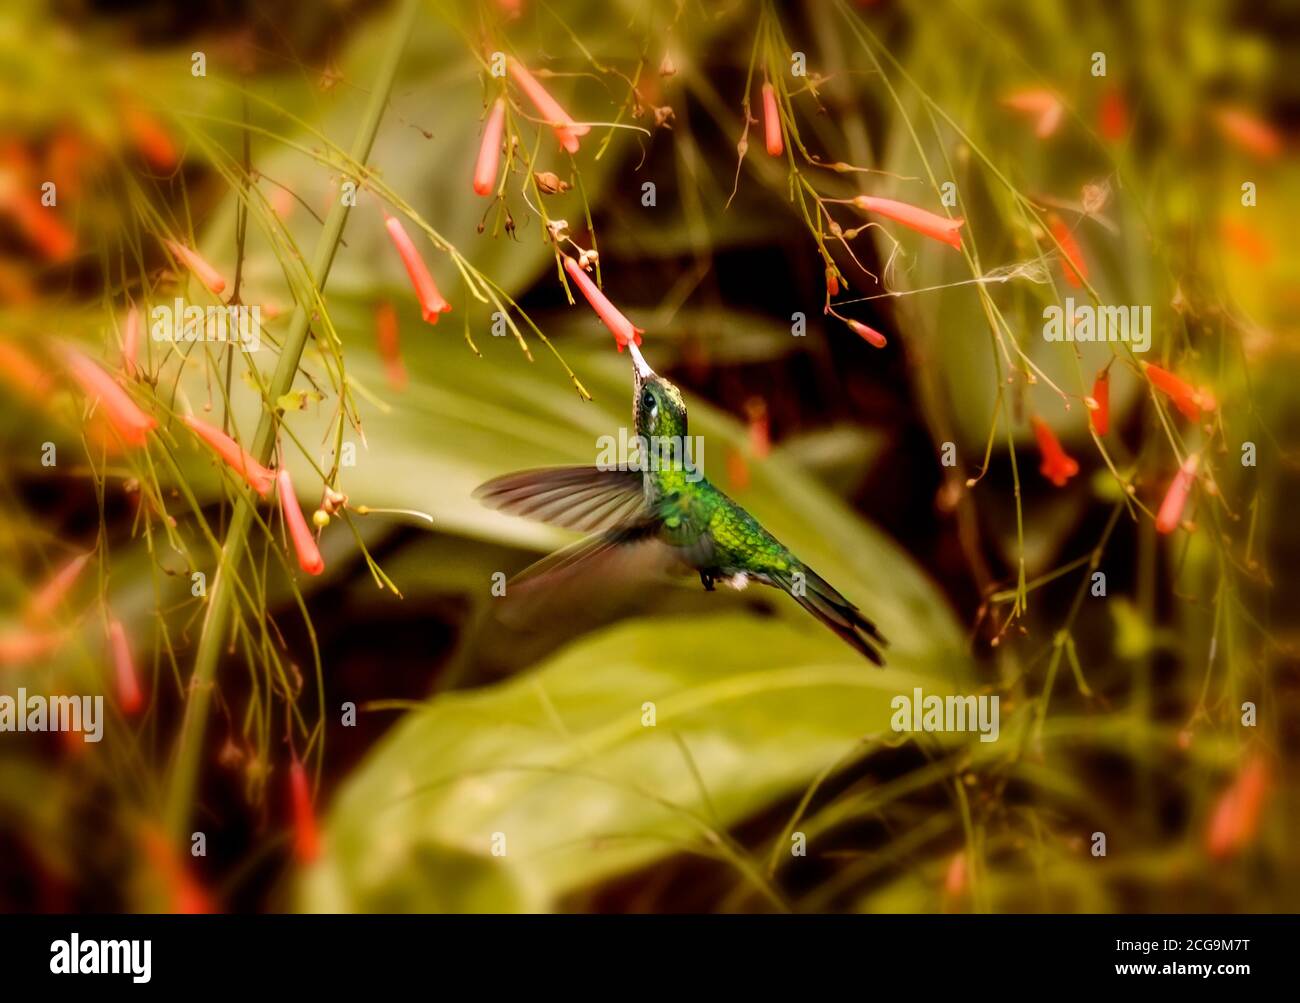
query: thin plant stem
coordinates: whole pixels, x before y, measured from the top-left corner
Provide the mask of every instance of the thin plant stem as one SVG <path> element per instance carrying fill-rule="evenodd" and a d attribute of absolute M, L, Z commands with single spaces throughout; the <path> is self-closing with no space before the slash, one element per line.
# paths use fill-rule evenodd
<path fill-rule="evenodd" d="M 166 794 L 164 822 L 172 840 L 180 839 L 188 822 L 198 778 L 200 759 L 216 670 L 229 619 L 233 581 L 244 558 L 254 514 L 253 503 L 243 496 L 234 509 L 200 637 L 185 712 Z M 419 8 L 418 0 L 403 0 L 392 26 L 376 81 L 353 145 L 352 160 L 361 164 L 367 159 L 384 113 L 399 62 Z M 306 301 L 298 299 L 271 382 L 269 399 L 272 403 L 290 391 L 309 332 L 311 314 Z M 340 197 L 327 216 L 314 253 L 311 277 L 318 291 L 324 289 L 347 220 L 349 205 Z M 269 406 L 262 413 L 253 440 L 252 454 L 262 463 L 268 462 L 274 448 L 279 415 Z"/>

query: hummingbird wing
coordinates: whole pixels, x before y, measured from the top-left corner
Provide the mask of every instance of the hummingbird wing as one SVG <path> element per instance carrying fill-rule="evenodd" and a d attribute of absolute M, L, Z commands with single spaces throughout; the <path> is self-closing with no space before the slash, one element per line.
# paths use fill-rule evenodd
<path fill-rule="evenodd" d="M 583 532 L 599 532 L 623 525 L 646 513 L 642 475 L 635 471 L 607 470 L 584 466 L 567 466 L 527 470 L 502 476 L 486 482 L 475 490 L 474 496 L 490 507 L 512 514 Z"/>
<path fill-rule="evenodd" d="M 504 512 L 591 534 L 535 562 L 507 582 L 505 600 L 496 613 L 504 625 L 517 629 L 541 628 L 545 624 L 563 623 L 572 627 L 579 621 L 608 620 L 619 608 L 642 602 L 647 584 L 667 579 L 673 571 L 679 571 L 677 555 L 659 539 L 661 520 L 646 507 L 641 473 L 574 466 L 533 469 L 505 475 L 482 484 L 473 494 L 483 503 Z"/>
<path fill-rule="evenodd" d="M 504 625 L 515 630 L 555 630 L 557 626 L 569 631 L 610 621 L 633 609 L 646 607 L 647 588 L 655 595 L 680 567 L 676 553 L 659 538 L 660 525 L 654 518 L 644 518 L 589 535 L 540 559 L 506 582 L 506 595 L 496 614 Z"/>

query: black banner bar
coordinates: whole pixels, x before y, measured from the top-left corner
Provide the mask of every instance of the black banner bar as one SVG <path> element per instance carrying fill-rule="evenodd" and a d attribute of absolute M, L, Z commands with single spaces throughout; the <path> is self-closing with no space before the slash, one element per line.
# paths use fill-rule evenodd
<path fill-rule="evenodd" d="M 1043 977 L 1046 986 L 1145 983 L 1206 984 L 1226 992 L 1294 977 L 1300 918 L 1293 916 L 719 916 L 9 916 L 0 916 L 0 964 L 7 989 L 163 991 L 370 989 L 427 983 L 432 995 L 470 979 L 494 994 L 509 983 L 529 991 L 589 987 L 594 991 L 639 983 L 733 989 L 751 983 L 770 988 L 776 979 L 811 988 L 829 978 L 849 978 L 867 994 L 886 986 L 924 990 L 945 986 L 970 988 Z"/>

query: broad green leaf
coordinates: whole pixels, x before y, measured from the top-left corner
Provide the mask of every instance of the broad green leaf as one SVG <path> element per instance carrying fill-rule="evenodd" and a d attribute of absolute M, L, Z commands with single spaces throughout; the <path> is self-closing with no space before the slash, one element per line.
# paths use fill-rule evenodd
<path fill-rule="evenodd" d="M 951 692 L 948 680 L 869 666 L 830 635 L 810 635 L 783 622 L 733 615 L 660 619 L 624 624 L 579 642 L 527 675 L 482 690 L 442 695 L 402 721 L 340 790 L 329 813 L 325 858 L 302 877 L 298 903 L 312 910 L 547 910 L 562 906 L 563 895 L 679 850 L 722 856 L 746 874 L 760 869 L 720 840 L 724 829 L 799 787 L 866 735 L 896 736 L 890 731 L 891 697 L 922 685 L 927 693 Z"/>

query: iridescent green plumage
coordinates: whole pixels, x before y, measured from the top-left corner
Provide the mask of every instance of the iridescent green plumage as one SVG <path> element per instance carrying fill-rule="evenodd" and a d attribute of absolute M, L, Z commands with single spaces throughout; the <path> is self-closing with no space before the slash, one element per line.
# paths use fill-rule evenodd
<path fill-rule="evenodd" d="M 573 467 L 550 468 L 507 475 L 484 484 L 476 493 L 485 503 L 508 512 L 596 534 L 539 562 L 519 576 L 523 580 L 562 573 L 579 574 L 597 558 L 625 553 L 637 546 L 651 545 L 670 555 L 673 562 L 697 572 L 705 588 L 711 591 L 719 580 L 741 589 L 751 580 L 782 589 L 871 661 L 883 664 L 879 649 L 886 643 L 873 624 L 850 602 L 773 537 L 750 514 L 702 476 L 688 447 L 686 406 L 677 388 L 650 370 L 634 344 L 630 345 L 635 365 L 634 413 L 636 429 L 642 444 L 643 459 L 656 458 L 644 471 Z"/>

